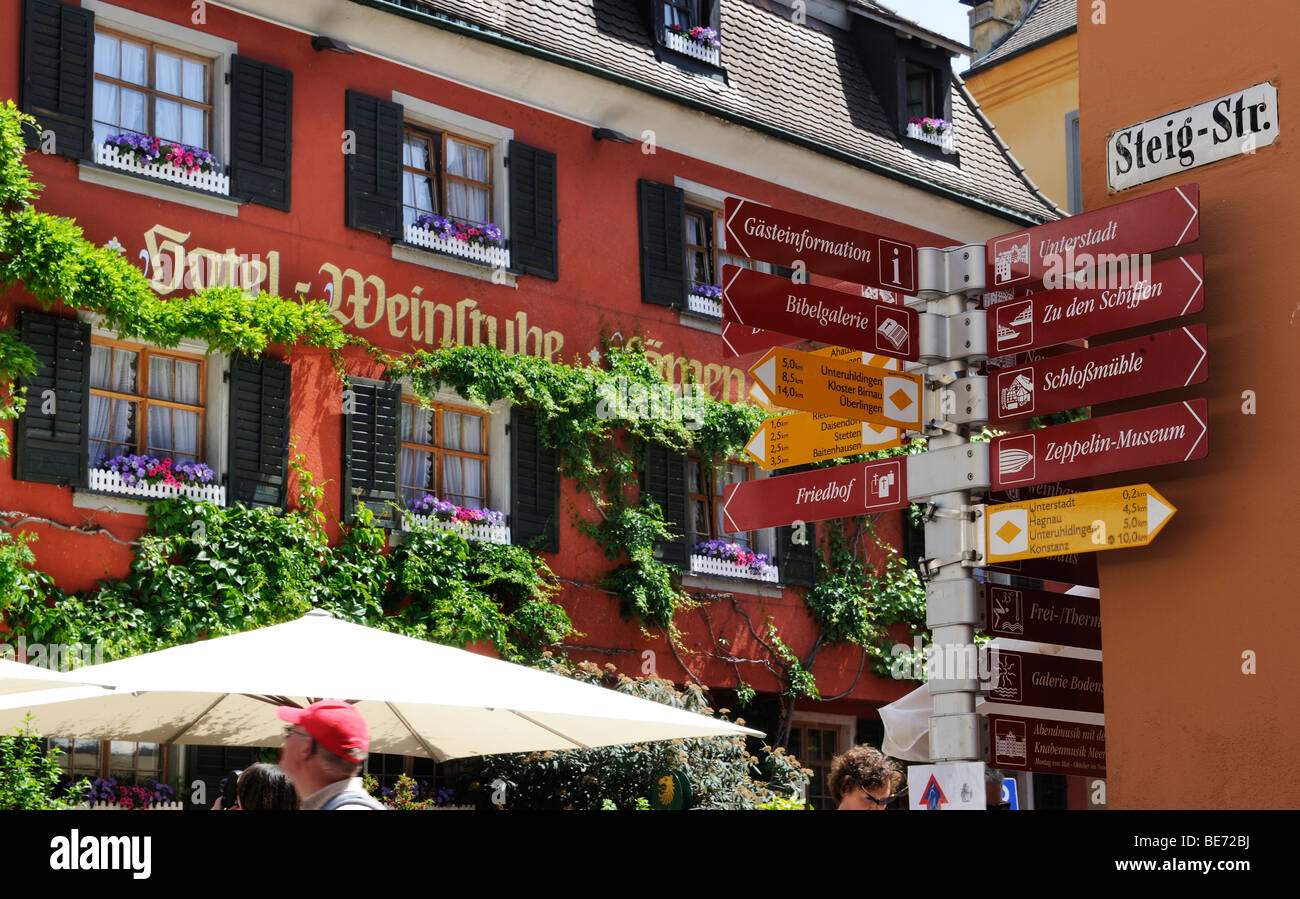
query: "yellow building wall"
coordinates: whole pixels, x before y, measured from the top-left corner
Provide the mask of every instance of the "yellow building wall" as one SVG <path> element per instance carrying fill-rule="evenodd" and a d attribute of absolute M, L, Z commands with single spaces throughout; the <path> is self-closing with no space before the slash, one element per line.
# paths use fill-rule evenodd
<path fill-rule="evenodd" d="M 1066 115 L 1079 108 L 1078 45 L 1076 33 L 1068 35 L 968 78 L 966 85 L 1029 176 L 1047 196 L 1064 210 L 1068 205 L 1066 135 Z"/>

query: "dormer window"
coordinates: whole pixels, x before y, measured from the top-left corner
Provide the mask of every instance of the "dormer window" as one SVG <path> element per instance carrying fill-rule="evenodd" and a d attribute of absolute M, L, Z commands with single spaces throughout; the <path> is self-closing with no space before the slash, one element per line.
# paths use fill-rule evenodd
<path fill-rule="evenodd" d="M 906 104 L 906 113 L 908 120 L 930 118 L 943 118 L 943 104 L 939 96 L 938 88 L 939 80 L 938 73 L 931 67 L 908 60 L 905 64 L 906 68 L 905 100 Z"/>
<path fill-rule="evenodd" d="M 655 39 L 669 54 L 664 58 L 698 74 L 709 74 L 711 70 L 721 66 L 721 38 L 719 32 L 719 0 L 653 0 Z M 695 69 L 688 60 L 697 61 L 710 68 Z"/>

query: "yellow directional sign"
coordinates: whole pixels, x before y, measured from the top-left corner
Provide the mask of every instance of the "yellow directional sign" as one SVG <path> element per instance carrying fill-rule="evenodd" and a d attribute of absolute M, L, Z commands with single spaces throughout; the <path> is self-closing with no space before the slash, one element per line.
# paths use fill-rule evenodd
<path fill-rule="evenodd" d="M 902 442 L 898 428 L 890 426 L 881 426 L 857 420 L 818 413 L 799 412 L 765 420 L 746 445 L 745 450 L 766 471 L 899 446 Z"/>
<path fill-rule="evenodd" d="M 860 361 L 867 366 L 897 370 L 901 368 L 900 360 L 892 358 L 834 346 L 828 346 L 812 351 L 813 355 L 824 356 L 835 359 L 848 359 L 852 361 Z M 776 412 L 782 411 L 785 407 L 780 406 L 758 383 L 750 386 L 749 397 L 769 411 Z M 872 450 L 887 448 L 886 446 L 871 447 Z M 884 435 L 885 431 L 877 431 L 877 434 Z M 784 464 L 792 465 L 801 463 L 791 462 Z M 868 450 L 857 450 L 851 454 Z"/>
<path fill-rule="evenodd" d="M 774 347 L 748 372 L 773 401 L 787 408 L 810 412 L 818 412 L 879 424 L 919 431 L 921 423 L 921 378 L 917 375 L 866 366 L 855 362 L 835 359 L 781 347 Z"/>
<path fill-rule="evenodd" d="M 1147 483 L 1132 486 L 1085 492 L 986 507 L 986 539 L 987 561 L 991 563 L 1148 545 L 1177 510 Z"/>

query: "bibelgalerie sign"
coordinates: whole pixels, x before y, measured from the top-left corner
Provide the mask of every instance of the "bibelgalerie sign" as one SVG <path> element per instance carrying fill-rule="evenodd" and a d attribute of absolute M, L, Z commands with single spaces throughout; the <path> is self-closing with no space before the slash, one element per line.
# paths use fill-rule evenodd
<path fill-rule="evenodd" d="M 1005 637 L 1072 646 L 1089 658 L 1003 651 L 993 681 L 954 672 L 930 673 L 929 753 L 937 771 L 917 785 L 929 808 L 955 807 L 979 772 L 956 768 L 990 760 L 1023 770 L 1097 774 L 1104 771 L 1099 599 L 1055 594 L 1011 579 L 1042 576 L 1054 584 L 1097 584 L 1097 551 L 1145 545 L 1155 539 L 1176 512 L 1174 504 L 1145 482 L 1100 491 L 1060 481 L 1199 459 L 1208 453 L 1208 409 L 1205 400 L 1188 396 L 1149 408 L 999 436 L 990 446 L 970 440 L 982 427 L 1202 383 L 1208 376 L 1208 328 L 1194 322 L 1083 349 L 1079 341 L 1201 312 L 1205 303 L 1204 262 L 1197 253 L 1151 265 L 1146 254 L 1187 244 L 1199 237 L 1199 189 L 1189 184 L 967 246 L 918 249 L 905 242 L 730 198 L 725 205 L 728 250 L 848 283 L 836 291 L 746 270 L 724 269 L 724 315 L 730 327 L 759 328 L 786 343 L 788 334 L 850 348 L 809 353 L 773 345 L 749 371 L 771 404 L 799 412 L 766 421 L 746 449 L 767 468 L 831 459 L 870 445 L 863 422 L 925 436 L 927 452 L 735 484 L 724 493 L 724 527 L 731 532 L 900 509 L 910 502 L 924 504 L 927 619 L 935 646 L 973 649 L 977 625 Z M 917 296 L 904 307 L 874 303 L 849 292 L 854 284 Z M 980 691 L 989 692 L 989 713 L 1000 713 L 994 746 L 974 707 Z M 895 371 L 859 364 L 856 351 L 900 359 L 907 370 Z M 976 569 L 1008 573 L 1004 583 L 977 584 Z M 991 504 L 980 501 L 995 488 L 1021 497 Z M 1004 300 L 985 310 L 979 301 L 987 291 L 1000 291 Z"/>
<path fill-rule="evenodd" d="M 1120 129 L 1112 133 L 1107 142 L 1108 183 L 1111 190 L 1118 191 L 1237 155 L 1254 153 L 1257 149 L 1271 145 L 1278 136 L 1278 91 L 1273 84 L 1265 82 L 1224 96 Z"/>

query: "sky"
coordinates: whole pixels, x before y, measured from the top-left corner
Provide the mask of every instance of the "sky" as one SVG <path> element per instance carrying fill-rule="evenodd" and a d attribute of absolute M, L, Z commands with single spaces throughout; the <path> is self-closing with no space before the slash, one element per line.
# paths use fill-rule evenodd
<path fill-rule="evenodd" d="M 969 44 L 969 28 L 967 14 L 971 9 L 955 0 L 880 0 L 881 4 L 894 10 L 904 17 L 911 19 L 932 30 L 965 44 Z M 958 72 L 964 72 L 971 64 L 968 56 L 954 58 L 953 69 Z"/>

